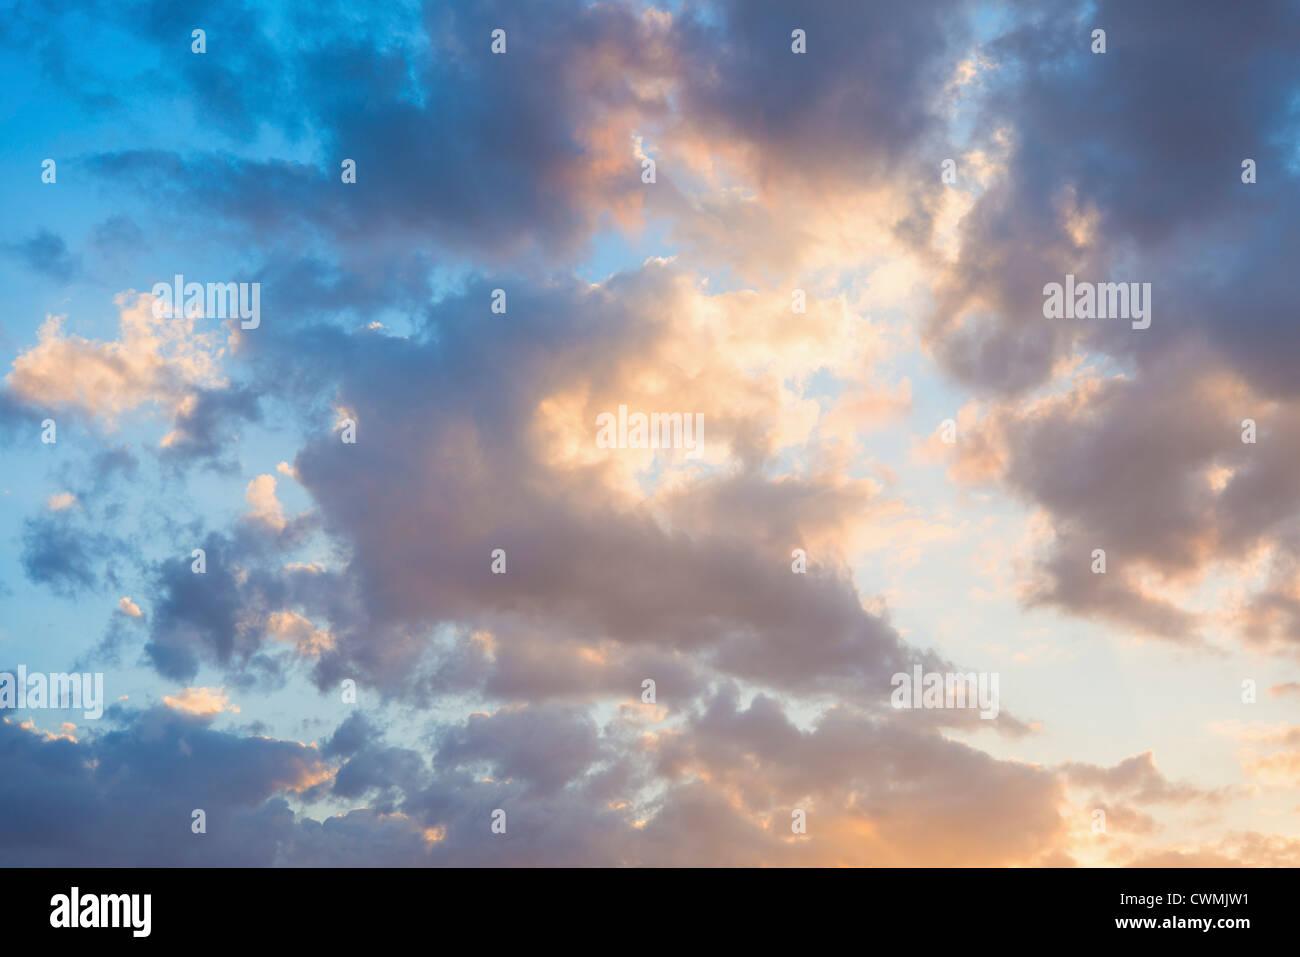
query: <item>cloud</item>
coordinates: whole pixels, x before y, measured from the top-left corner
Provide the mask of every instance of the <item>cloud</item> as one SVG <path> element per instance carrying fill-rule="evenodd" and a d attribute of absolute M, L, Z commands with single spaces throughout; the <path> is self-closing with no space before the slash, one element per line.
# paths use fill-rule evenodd
<path fill-rule="evenodd" d="M 272 614 L 267 623 L 267 633 L 276 639 L 294 644 L 299 654 L 308 657 L 319 656 L 322 652 L 330 650 L 334 645 L 334 638 L 327 630 L 317 628 L 304 616 L 292 611 L 281 611 Z"/>
<path fill-rule="evenodd" d="M 7 866 L 235 866 L 256 866 L 276 863 L 280 846 L 295 837 L 294 817 L 282 799 L 320 782 L 325 770 L 315 750 L 295 742 L 212 731 L 202 719 L 165 709 L 125 713 L 117 706 L 105 716 L 119 715 L 120 728 L 77 741 L 45 738 L 6 719 L 0 722 L 0 751 L 10 772 L 0 784 L 0 860 Z M 208 833 L 200 837 L 189 832 L 195 807 L 205 810 Z"/>
<path fill-rule="evenodd" d="M 65 518 L 66 511 L 28 519 L 23 523 L 21 562 L 24 571 L 30 581 L 51 586 L 57 594 L 69 596 L 94 585 L 98 579 L 98 563 L 112 552 L 114 543 L 108 536 L 74 525 Z"/>
<path fill-rule="evenodd" d="M 75 410 L 113 427 L 123 415 L 143 406 L 153 406 L 176 419 L 192 414 L 200 389 L 224 385 L 218 369 L 224 350 L 219 344 L 219 333 L 197 331 L 198 318 L 163 318 L 152 315 L 153 296 L 121 294 L 114 300 L 120 311 L 121 339 L 110 342 L 93 341 L 62 330 L 63 317 L 48 316 L 38 333 L 38 344 L 17 356 L 5 382 L 14 395 L 28 404 L 50 410 Z"/>
<path fill-rule="evenodd" d="M 1172 34 L 1163 25 L 1181 9 L 1172 4 L 1130 5 L 1106 2 L 1088 13 L 1123 43 L 1124 56 L 1092 54 L 1075 17 L 1020 16 L 981 49 L 981 83 L 964 88 L 964 107 L 979 115 L 972 143 L 1001 157 L 958 225 L 956 257 L 941 256 L 933 229 L 916 237 L 933 252 L 935 304 L 923 331 L 926 346 L 950 375 L 982 397 L 982 417 L 963 432 L 949 476 L 961 482 L 994 483 L 1035 509 L 1055 533 L 1044 554 L 1036 555 L 1026 599 L 1185 643 L 1200 641 L 1207 626 L 1230 629 L 1251 644 L 1285 650 L 1296 640 L 1295 529 L 1300 506 L 1293 451 L 1300 421 L 1293 367 L 1297 349 L 1287 253 L 1297 245 L 1296 168 L 1287 142 L 1296 122 L 1290 102 L 1300 74 L 1288 47 L 1300 34 L 1300 15 L 1281 6 L 1245 21 L 1209 12 Z M 1140 281 L 1152 283 L 1152 326 L 1138 333 L 1123 323 L 1043 319 L 1043 286 L 1071 274 L 1085 281 Z M 1231 613 L 1211 618 L 1192 604 L 1191 591 L 1217 575 L 1240 583 Z M 1269 182 L 1242 183 L 1244 157 L 1270 170 Z M 1092 576 L 1087 558 L 1096 547 L 1107 551 L 1107 575 Z M 1262 555 L 1272 568 L 1266 585 L 1245 580 Z M 1240 441 L 1248 418 L 1270 435 L 1254 445 Z M 1247 105 L 1224 90 L 1258 89 Z"/>
<path fill-rule="evenodd" d="M 20 261 L 32 271 L 44 275 L 61 283 L 71 282 L 80 271 L 80 260 L 70 252 L 61 236 L 43 228 L 35 235 L 19 243 L 6 245 L 5 249 L 12 256 Z"/>
<path fill-rule="evenodd" d="M 246 489 L 245 498 L 251 509 L 246 517 L 252 521 L 261 523 L 278 532 L 284 528 L 286 523 L 283 513 L 283 507 L 275 495 L 276 481 L 273 475 L 260 475 L 251 480 Z"/>
<path fill-rule="evenodd" d="M 120 601 L 96 654 L 111 656 L 145 633 L 143 660 L 174 693 L 74 738 L 0 724 L 0 862 L 24 864 L 1062 865 L 1102 853 L 1108 862 L 1288 862 L 1295 842 L 1254 832 L 1160 839 L 1178 811 L 1218 811 L 1231 789 L 1169 780 L 1146 749 L 1112 766 L 1014 757 L 1031 725 L 1007 712 L 991 723 L 964 712 L 894 712 L 886 704 L 894 671 L 956 670 L 911 612 L 890 620 L 873 562 L 904 568 L 921 544 L 942 552 L 958 528 L 912 471 L 901 478 L 867 434 L 964 398 L 954 447 L 917 440 L 916 459 L 942 463 L 963 507 L 968 491 L 1026 507 L 1026 541 L 1011 558 L 1022 601 L 1180 641 L 1192 654 L 1226 630 L 1255 646 L 1293 646 L 1300 614 L 1293 256 L 1295 11 L 1193 16 L 1184 35 L 1165 29 L 1182 8 L 1100 4 L 1113 42 L 1141 55 L 1092 57 L 1074 18 L 1015 8 L 994 25 L 969 3 L 789 9 L 764 0 L 643 9 L 630 3 L 492 3 L 285 11 L 274 23 L 241 3 L 212 12 L 209 34 L 242 37 L 236 49 L 158 72 L 151 55 L 189 30 L 176 10 L 96 14 L 76 43 L 123 42 L 123 67 L 88 61 L 24 10 L 10 36 L 40 49 L 41 83 L 99 119 L 147 112 L 205 117 L 202 136 L 90 144 L 81 166 L 132 211 L 96 213 L 87 241 L 103 266 L 163 235 L 188 255 L 221 256 L 264 285 L 268 318 L 256 332 L 152 316 L 150 296 L 120 295 L 117 339 L 85 339 L 52 315 L 14 361 L 0 403 L 5 427 L 58 412 L 108 432 L 160 416 L 155 476 L 126 449 L 108 449 L 22 525 L 20 561 L 29 579 L 70 597 L 107 579 Z M 1147 332 L 1042 319 L 1042 285 L 1066 274 L 1153 282 L 1155 319 Z M 595 416 L 623 407 L 703 416 L 700 452 L 600 447 Z M 216 731 L 216 719 L 306 680 L 320 691 L 322 747 L 276 738 L 265 725 Z M 1291 740 L 1242 739 L 1242 774 L 1261 789 L 1295 784 Z M 121 474 L 164 516 L 126 547 L 103 529 L 130 526 L 98 486 Z M 63 281 L 87 280 L 61 238 L 45 231 L 10 252 Z M 1100 853 L 1079 840 L 1076 792 L 1104 805 L 1119 839 Z M 332 712 L 343 677 L 367 688 L 367 712 Z M 310 510 L 287 517 L 276 476 L 294 479 Z M 203 840 L 178 840 L 196 804 L 211 815 Z M 1237 164 L 1247 151 L 1260 161 L 1260 184 L 1240 184 Z M 506 24 L 509 54 L 490 53 L 489 29 Z M 968 742 L 987 728 L 1001 735 L 996 754 Z M 807 29 L 809 53 L 790 53 L 791 26 Z M 946 156 L 959 162 L 955 189 L 937 177 Z M 493 809 L 508 811 L 507 836 L 487 830 Z M 338 440 L 342 416 L 358 422 L 356 445 Z M 1242 419 L 1259 421 L 1259 442 L 1241 443 Z M 488 310 L 496 288 L 509 293 L 506 316 Z M 357 161 L 357 183 L 339 181 L 343 158 Z M 808 552 L 807 574 L 792 574 L 792 549 Z M 656 159 L 657 182 L 640 182 L 642 158 Z M 1195 592 L 1233 583 L 1212 606 Z"/>
<path fill-rule="evenodd" d="M 553 705 L 538 707 L 507 707 L 490 714 L 471 714 L 464 725 L 446 728 L 440 734 L 437 747 L 437 763 L 450 768 L 482 763 L 495 778 L 524 781 L 528 787 L 527 794 L 545 795 L 560 789 L 606 755 L 594 721 L 584 710 Z"/>
<path fill-rule="evenodd" d="M 227 711 L 236 713 L 240 710 L 238 706 L 228 704 L 229 696 L 221 689 L 202 687 L 192 687 L 181 690 L 172 695 L 164 696 L 163 701 L 166 706 L 174 710 L 200 717 L 211 717 Z"/>
<path fill-rule="evenodd" d="M 332 589 L 328 610 L 337 644 L 321 661 L 320 686 L 358 672 L 392 689 L 412 686 L 421 650 L 415 636 L 437 624 L 479 626 L 498 636 L 500 648 L 491 662 L 464 649 L 458 671 L 522 693 L 513 683 L 541 648 L 540 621 L 555 652 L 572 658 L 603 638 L 614 639 L 604 670 L 641 680 L 624 669 L 642 653 L 687 652 L 708 667 L 792 689 L 860 688 L 870 674 L 882 690 L 903 659 L 899 638 L 886 623 L 865 613 L 845 575 L 845 533 L 897 515 L 873 482 L 848 480 L 831 469 L 809 475 L 773 474 L 776 453 L 809 441 L 818 407 L 785 434 L 766 425 L 809 404 L 782 381 L 852 357 L 837 352 L 856 319 L 832 309 L 797 328 L 754 312 L 753 296 L 704 296 L 671 264 L 649 264 L 600 285 L 512 286 L 510 331 L 471 319 L 470 303 L 488 300 L 482 285 L 433 309 L 428 336 L 403 340 L 323 334 L 312 359 L 334 365 L 338 390 L 329 397 L 359 421 L 356 447 L 320 433 L 296 458 L 293 469 L 318 506 L 322 527 L 352 544 L 346 587 Z M 694 465 L 679 454 L 600 449 L 595 442 L 596 415 L 619 406 L 700 412 L 706 421 L 704 464 Z M 253 361 L 278 369 L 282 343 L 270 334 L 251 345 Z M 790 550 L 797 545 L 813 548 L 814 571 L 805 578 L 790 574 Z M 637 475 L 654 467 L 673 477 L 648 497 Z M 508 554 L 508 574 L 492 576 L 488 556 L 499 546 Z M 766 342 L 780 357 L 775 368 L 752 363 Z M 356 589 L 360 605 L 344 610 L 338 600 Z M 298 401 L 312 409 L 321 401 L 307 393 Z M 739 470 L 717 468 L 731 457 L 739 459 Z M 568 664 L 593 678 L 591 664 Z M 688 358 L 666 362 L 669 351 Z"/>
<path fill-rule="evenodd" d="M 46 501 L 46 507 L 53 512 L 57 512 L 72 507 L 76 502 L 76 496 L 72 493 L 66 492 L 55 493 L 49 496 Z"/>
<path fill-rule="evenodd" d="M 1300 726 L 1284 723 L 1273 725 L 1261 722 L 1240 723 L 1235 721 L 1216 724 L 1215 729 L 1241 745 L 1240 757 L 1243 773 L 1249 778 L 1274 787 L 1292 788 L 1300 786 Z"/>
<path fill-rule="evenodd" d="M 1156 768 L 1152 750 L 1131 756 L 1110 768 L 1078 762 L 1068 762 L 1061 766 L 1061 771 L 1072 786 L 1091 787 L 1110 795 L 1129 798 L 1143 804 L 1158 803 L 1184 803 L 1194 801 L 1219 801 L 1224 796 L 1220 793 L 1208 792 L 1190 785 L 1170 782 Z"/>
<path fill-rule="evenodd" d="M 1022 596 L 1027 603 L 1058 606 L 1076 614 L 1121 622 L 1149 634 L 1193 644 L 1207 625 L 1224 626 L 1189 606 L 1187 594 L 1213 574 L 1237 575 L 1262 555 L 1270 560 L 1275 574 L 1262 588 L 1258 585 L 1225 625 L 1247 640 L 1285 644 L 1294 638 L 1287 613 L 1295 555 L 1294 529 L 1300 509 L 1300 486 L 1294 478 L 1292 437 L 1300 437 L 1300 407 L 1269 401 L 1199 348 L 1188 348 L 1138 377 L 1118 376 L 1103 379 L 1086 370 L 1071 376 L 1051 393 L 1034 399 L 990 401 L 962 420 L 948 475 L 963 484 L 1000 483 L 1020 499 L 1037 507 L 1051 532 L 1038 546 Z M 1267 437 L 1259 444 L 1242 443 L 1242 422 L 1252 411 L 1267 422 Z M 1095 548 L 1106 551 L 1106 573 L 1093 573 Z"/>

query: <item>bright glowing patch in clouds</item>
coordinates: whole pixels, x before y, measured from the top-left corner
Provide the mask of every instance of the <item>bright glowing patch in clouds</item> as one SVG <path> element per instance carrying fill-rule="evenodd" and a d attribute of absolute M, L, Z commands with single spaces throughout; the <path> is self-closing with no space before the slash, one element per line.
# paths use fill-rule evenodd
<path fill-rule="evenodd" d="M 197 716 L 213 716 L 227 711 L 238 714 L 240 707 L 229 704 L 229 697 L 222 688 L 190 687 L 170 695 L 164 696 L 163 701 L 166 706 L 175 710 Z"/>

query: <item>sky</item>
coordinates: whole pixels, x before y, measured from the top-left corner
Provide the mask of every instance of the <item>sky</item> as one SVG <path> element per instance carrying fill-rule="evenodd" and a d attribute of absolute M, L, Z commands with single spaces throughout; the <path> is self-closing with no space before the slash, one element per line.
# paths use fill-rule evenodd
<path fill-rule="evenodd" d="M 1300 4 L 1124 3 L 481 0 L 461 3 L 160 3 L 3 0 L 0 11 L 0 282 L 0 864 L 12 866 L 1300 866 L 1300 337 L 1293 290 L 1300 212 Z M 103 714 L 7 699 L 20 670 L 103 676 Z M 1147 316 L 1051 315 L 1050 287 L 1124 282 Z M 160 286 L 176 277 L 259 290 L 255 321 L 199 303 L 166 310 Z M 701 423 L 659 449 L 599 429 L 622 408 Z M 978 678 L 993 702 L 898 696 L 915 672 Z"/>

